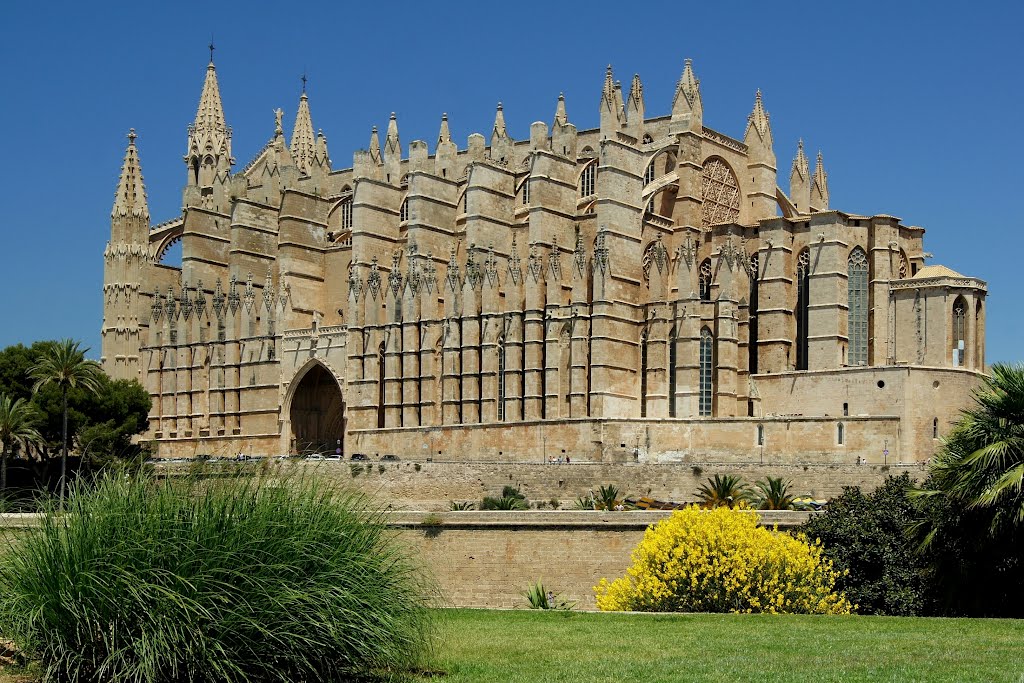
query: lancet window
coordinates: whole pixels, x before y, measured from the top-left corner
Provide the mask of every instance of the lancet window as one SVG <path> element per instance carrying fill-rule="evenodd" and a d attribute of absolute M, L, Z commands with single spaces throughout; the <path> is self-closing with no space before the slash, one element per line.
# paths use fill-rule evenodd
<path fill-rule="evenodd" d="M 809 302 L 810 259 L 809 250 L 805 248 L 798 254 L 796 278 L 797 296 L 795 313 L 796 321 L 796 370 L 808 370 L 808 344 Z"/>
<path fill-rule="evenodd" d="M 853 366 L 862 366 L 867 365 L 868 359 L 868 263 L 865 251 L 859 246 L 852 250 L 848 258 L 848 306 L 849 364 Z"/>
<path fill-rule="evenodd" d="M 583 170 L 580 180 L 580 197 L 588 197 L 595 194 L 597 165 L 595 162 L 590 162 Z"/>
<path fill-rule="evenodd" d="M 714 339 L 710 330 L 706 327 L 701 329 L 700 343 L 699 370 L 699 416 L 711 416 L 713 401 L 713 363 Z"/>
<path fill-rule="evenodd" d="M 709 259 L 705 259 L 701 264 L 699 270 L 699 297 L 701 301 L 711 301 L 712 273 L 711 263 Z"/>
<path fill-rule="evenodd" d="M 965 358 L 966 316 L 966 304 L 963 297 L 958 297 L 954 303 L 952 314 L 952 331 L 953 329 L 952 349 L 953 367 L 960 367 L 964 365 Z"/>
<path fill-rule="evenodd" d="M 748 315 L 748 372 L 755 375 L 758 371 L 758 352 L 759 330 L 758 326 L 759 292 L 759 257 L 756 252 L 748 257 L 749 296 Z"/>

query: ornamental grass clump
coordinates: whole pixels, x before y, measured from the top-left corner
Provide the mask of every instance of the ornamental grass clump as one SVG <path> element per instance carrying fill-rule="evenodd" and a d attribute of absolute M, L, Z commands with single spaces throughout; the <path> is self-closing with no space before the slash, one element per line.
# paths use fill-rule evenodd
<path fill-rule="evenodd" d="M 429 622 L 424 600 L 427 590 L 416 566 L 360 496 L 309 478 L 168 480 L 120 477 L 101 480 L 91 490 L 75 487 L 62 515 L 52 508 L 43 517 L 41 528 L 27 535 L 0 562 L 0 633 L 43 664 L 46 680 L 160 682 L 197 681 L 337 681 L 381 677 L 413 666 L 426 646 Z"/>
<path fill-rule="evenodd" d="M 641 543 L 632 552 L 633 563 L 625 576 L 609 583 L 605 578 L 595 587 L 597 606 L 603 610 L 678 612 L 739 612 L 849 614 L 853 608 L 843 594 L 835 591 L 837 573 L 823 556 L 819 544 L 809 544 L 803 535 L 791 536 L 758 526 L 758 516 L 751 510 L 722 507 L 706 510 L 693 505 L 648 528 Z"/>

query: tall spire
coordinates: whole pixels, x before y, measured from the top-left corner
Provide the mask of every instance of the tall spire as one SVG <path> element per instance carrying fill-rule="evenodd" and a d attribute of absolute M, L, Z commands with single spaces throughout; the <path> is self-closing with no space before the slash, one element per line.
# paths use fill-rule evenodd
<path fill-rule="evenodd" d="M 812 210 L 823 211 L 828 210 L 829 206 L 829 200 L 828 177 L 824 169 L 822 155 L 821 151 L 818 151 L 811 190 L 811 200 Z"/>
<path fill-rule="evenodd" d="M 437 142 L 439 146 L 444 143 L 451 143 L 451 138 L 448 120 L 447 113 L 443 113 Z"/>
<path fill-rule="evenodd" d="M 392 111 L 389 121 L 385 140 L 384 153 L 387 158 L 398 160 L 401 156 L 401 151 L 396 114 Z"/>
<path fill-rule="evenodd" d="M 291 138 L 290 151 L 295 164 L 304 174 L 309 174 L 311 165 L 313 164 L 316 153 L 316 145 L 306 91 L 306 78 L 305 73 L 302 77 L 303 84 L 297 113 Z"/>
<path fill-rule="evenodd" d="M 226 132 L 226 125 L 216 72 L 211 51 L 211 60 L 208 65 L 194 125 L 195 132 Z"/>
<path fill-rule="evenodd" d="M 798 143 L 798 150 L 793 162 L 790 177 L 790 198 L 797 210 L 801 213 L 808 213 L 810 202 L 810 176 L 808 162 L 804 149 L 802 138 Z"/>
<path fill-rule="evenodd" d="M 753 130 L 759 137 L 761 143 L 769 149 L 772 149 L 772 138 L 769 117 L 764 108 L 760 88 L 756 93 L 754 109 L 748 118 L 748 123 L 744 138 L 748 138 Z"/>
<path fill-rule="evenodd" d="M 564 93 L 560 93 L 558 99 L 554 120 L 554 124 L 553 129 L 558 126 L 565 126 L 568 122 L 565 103 Z"/>
<path fill-rule="evenodd" d="M 797 153 L 794 159 L 792 168 L 791 175 L 799 173 L 802 179 L 807 179 L 809 176 L 809 163 L 804 150 L 804 145 L 801 138 L 798 142 L 798 148 Z"/>
<path fill-rule="evenodd" d="M 603 86 L 600 107 L 600 129 L 602 138 L 607 138 L 614 132 L 620 130 L 624 117 L 623 104 L 621 94 L 621 87 L 613 78 L 612 66 L 608 64 Z"/>
<path fill-rule="evenodd" d="M 195 120 L 188 130 L 188 146 L 184 160 L 188 168 L 188 182 L 183 202 L 187 206 L 201 204 L 226 211 L 226 187 L 231 167 L 235 161 L 231 153 L 231 130 L 226 124 L 215 67 L 212 59 L 213 51 L 211 42 L 211 60 L 208 64 Z M 211 194 L 205 191 L 212 187 L 219 188 Z"/>
<path fill-rule="evenodd" d="M 634 74 L 631 85 L 626 107 L 626 122 L 627 132 L 636 139 L 639 144 L 644 136 L 644 126 L 645 104 L 643 94 L 643 88 L 641 80 L 638 74 Z"/>
<path fill-rule="evenodd" d="M 504 137 L 507 136 L 507 131 L 503 111 L 503 106 L 501 102 L 498 101 L 494 125 L 492 132 L 492 136 Z"/>
<path fill-rule="evenodd" d="M 149 218 L 149 213 L 141 167 L 135 142 L 137 136 L 133 127 L 128 134 L 129 143 L 126 150 L 111 216 L 115 218 L 120 217 L 130 217 L 141 218 L 148 222 Z"/>
<path fill-rule="evenodd" d="M 692 59 L 686 58 L 684 69 L 677 84 L 672 107 L 672 119 L 676 124 L 676 129 L 685 126 L 686 131 L 699 132 L 702 128 L 702 99 L 700 91 L 700 81 L 696 78 L 692 65 Z"/>
<path fill-rule="evenodd" d="M 378 131 L 377 127 L 373 125 L 371 132 L 369 147 L 369 152 L 371 160 L 376 164 L 380 164 L 382 160 Z"/>

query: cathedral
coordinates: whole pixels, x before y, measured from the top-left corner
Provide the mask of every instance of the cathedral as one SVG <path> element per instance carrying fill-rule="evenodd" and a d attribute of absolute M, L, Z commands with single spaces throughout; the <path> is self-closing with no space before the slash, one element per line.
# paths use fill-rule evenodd
<path fill-rule="evenodd" d="M 599 96 L 599 128 L 577 130 L 560 95 L 550 122 L 533 122 L 527 139 L 512 139 L 499 102 L 489 138 L 475 132 L 460 149 L 443 114 L 435 143 L 415 139 L 403 149 L 396 114 L 344 168 L 335 169 L 303 88 L 289 138 L 279 109 L 271 139 L 246 165 L 237 166 L 212 58 L 186 142 L 182 215 L 151 226 L 134 130 L 129 134 L 105 251 L 102 366 L 114 378 L 138 378 L 153 397 L 147 439 L 160 457 L 341 453 L 346 457 L 537 462 L 565 456 L 575 462 L 861 462 L 863 457 L 911 464 L 930 458 L 984 371 L 986 282 L 925 261 L 924 230 L 892 216 L 851 214 L 830 207 L 828 177 L 820 151 L 812 167 L 801 141 L 787 145 L 794 156 L 784 190 L 769 115 L 758 91 L 741 140 L 705 126 L 700 82 L 689 59 L 673 91 L 669 112 L 650 117 L 639 76 L 625 90 L 608 67 Z M 181 268 L 162 263 L 170 246 L 181 242 Z"/>

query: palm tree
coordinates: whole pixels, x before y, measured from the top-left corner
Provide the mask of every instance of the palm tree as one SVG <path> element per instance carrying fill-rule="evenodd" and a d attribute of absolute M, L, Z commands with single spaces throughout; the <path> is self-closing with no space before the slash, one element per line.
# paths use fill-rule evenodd
<path fill-rule="evenodd" d="M 80 343 L 69 339 L 51 342 L 29 369 L 29 376 L 35 380 L 33 390 L 37 391 L 47 385 L 55 385 L 61 393 L 63 414 L 60 486 L 60 503 L 62 507 L 65 495 L 66 481 L 66 468 L 68 437 L 68 391 L 79 387 L 91 393 L 98 393 L 103 373 L 98 362 L 84 358 L 89 349 L 80 349 Z"/>
<path fill-rule="evenodd" d="M 749 487 L 737 476 L 716 474 L 713 479 L 709 478 L 708 483 L 701 486 L 698 490 L 698 499 L 704 507 L 712 508 L 726 505 L 731 508 L 737 503 L 745 499 L 749 492 Z"/>
<path fill-rule="evenodd" d="M 0 394 L 0 450 L 0 496 L 7 488 L 7 460 L 13 446 L 17 445 L 24 448 L 34 444 L 40 444 L 44 440 L 35 426 L 39 419 L 39 415 L 34 406 L 22 398 L 13 399 L 5 394 Z"/>
<path fill-rule="evenodd" d="M 755 483 L 755 487 L 749 496 L 749 500 L 757 509 L 766 510 L 788 510 L 793 508 L 793 497 L 789 491 L 792 482 L 785 481 L 780 477 L 768 477 Z"/>
<path fill-rule="evenodd" d="M 1024 528 L 1024 365 L 995 364 L 981 387 L 974 392 L 975 405 L 963 411 L 963 416 L 936 455 L 930 469 L 930 478 L 916 494 L 923 497 L 938 496 L 946 498 L 952 502 L 990 515 L 989 532 L 994 535 L 1003 528 Z"/>

